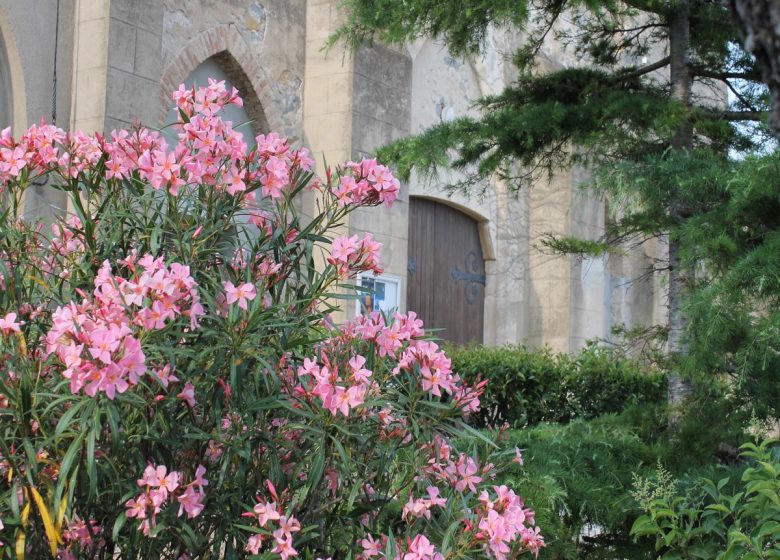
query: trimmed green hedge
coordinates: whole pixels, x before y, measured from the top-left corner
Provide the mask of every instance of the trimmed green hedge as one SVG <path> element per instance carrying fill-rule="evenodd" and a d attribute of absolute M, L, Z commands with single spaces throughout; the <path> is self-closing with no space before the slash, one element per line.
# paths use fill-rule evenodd
<path fill-rule="evenodd" d="M 666 402 L 667 388 L 666 377 L 660 372 L 648 371 L 636 362 L 618 356 L 604 348 L 589 346 L 576 355 L 557 354 L 547 349 L 534 350 L 512 346 L 493 348 L 472 346 L 448 348 L 454 371 L 471 381 L 480 376 L 490 382 L 482 399 L 482 411 L 475 421 L 482 426 L 499 425 L 506 421 L 514 429 L 543 422 L 565 423 L 577 418 L 593 418 L 609 413 L 621 413 L 628 405 L 643 404 L 658 404 Z"/>

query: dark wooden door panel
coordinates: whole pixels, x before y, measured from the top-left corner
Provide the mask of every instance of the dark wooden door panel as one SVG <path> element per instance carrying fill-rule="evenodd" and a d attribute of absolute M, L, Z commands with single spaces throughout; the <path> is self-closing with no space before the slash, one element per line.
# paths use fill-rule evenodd
<path fill-rule="evenodd" d="M 408 309 L 416 311 L 428 328 L 440 328 L 439 337 L 456 343 L 483 342 L 485 274 L 477 221 L 469 216 L 449 206 L 426 199 L 412 198 L 410 202 L 409 221 L 409 260 L 407 290 Z"/>

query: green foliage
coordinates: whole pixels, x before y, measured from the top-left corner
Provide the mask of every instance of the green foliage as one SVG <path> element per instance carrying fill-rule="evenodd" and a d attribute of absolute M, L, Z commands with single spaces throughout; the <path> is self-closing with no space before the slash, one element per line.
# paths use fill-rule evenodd
<path fill-rule="evenodd" d="M 514 473 L 505 477 L 502 482 L 523 488 L 528 499 L 533 501 L 539 522 L 546 524 L 546 546 L 541 558 L 598 558 L 596 542 L 604 545 L 602 558 L 608 558 L 612 553 L 606 547 L 607 542 L 632 546 L 628 536 L 628 529 L 633 518 L 635 505 L 630 493 L 633 472 L 645 472 L 657 462 L 657 452 L 640 438 L 633 427 L 617 416 L 608 416 L 588 421 L 578 419 L 566 425 L 542 424 L 525 430 L 510 432 L 509 443 L 524 450 L 524 465 Z M 602 538 L 577 542 L 584 529 L 600 526 L 606 532 Z"/>
<path fill-rule="evenodd" d="M 479 50 L 491 25 L 516 29 L 525 39 L 513 57 L 519 71 L 516 82 L 499 94 L 476 100 L 477 114 L 434 126 L 414 137 L 400 140 L 380 150 L 383 160 L 395 163 L 401 176 L 408 177 L 412 169 L 434 178 L 439 167 L 451 165 L 468 172 L 464 181 L 450 186 L 468 188 L 497 171 L 509 179 L 509 187 L 518 187 L 579 160 L 602 166 L 665 152 L 681 129 L 691 127 L 692 149 L 703 147 L 725 154 L 728 149 L 749 150 L 755 143 L 755 130 L 745 131 L 730 124 L 735 121 L 757 119 L 768 104 L 763 88 L 755 86 L 759 75 L 753 60 L 738 48 L 738 35 L 725 8 L 703 0 L 693 0 L 689 6 L 691 82 L 718 95 L 726 86 L 734 92 L 733 113 L 726 112 L 704 94 L 684 103 L 673 100 L 670 81 L 658 77 L 653 71 L 669 66 L 669 57 L 637 65 L 634 61 L 667 50 L 673 11 L 663 2 L 624 2 L 568 0 L 509 1 L 503 0 L 405 0 L 343 0 L 346 22 L 330 40 L 331 46 L 343 38 L 352 49 L 373 38 L 396 43 L 424 36 L 440 37 L 456 56 Z M 545 40 L 553 38 L 576 55 L 581 65 L 548 73 L 539 72 L 535 60 Z M 567 25 L 555 25 L 565 18 Z"/>
<path fill-rule="evenodd" d="M 329 41 L 330 46 L 343 39 L 354 48 L 364 42 L 375 38 L 390 42 L 402 42 L 423 35 L 443 37 L 455 53 L 473 52 L 480 48 L 489 25 L 522 25 L 527 21 L 530 4 L 527 0 L 480 0 L 461 3 L 455 6 L 451 3 L 432 0 L 399 1 L 395 0 L 376 0 L 353 2 L 346 0 L 341 5 L 348 10 L 348 20 Z"/>
<path fill-rule="evenodd" d="M 675 497 L 664 493 L 650 503 L 645 514 L 639 517 L 632 526 L 631 533 L 639 537 L 655 537 L 655 547 L 663 559 L 694 558 L 726 560 L 735 559 L 761 559 L 780 558 L 780 454 L 772 441 L 768 440 L 756 445 L 750 443 L 743 445 L 743 457 L 749 462 L 742 473 L 736 493 L 729 492 L 730 479 L 726 477 L 718 480 L 701 479 L 696 490 Z"/>
<path fill-rule="evenodd" d="M 756 158 L 748 158 L 721 175 L 710 196 L 711 207 L 688 222 L 678 233 L 688 248 L 687 259 L 703 261 L 708 273 L 702 277 L 688 305 L 691 327 L 696 334 L 692 339 L 692 355 L 696 369 L 718 369 L 734 375 L 736 393 L 762 416 L 778 416 L 780 412 L 780 379 L 777 374 L 780 369 L 780 328 L 780 213 L 780 154 Z"/>
<path fill-rule="evenodd" d="M 467 347 L 453 348 L 448 352 L 455 370 L 468 380 L 473 381 L 480 377 L 488 380 L 486 391 L 482 398 L 482 410 L 477 418 L 482 425 L 498 425 L 506 421 L 513 429 L 544 422 L 568 422 L 575 418 L 593 418 L 605 414 L 622 412 L 628 405 L 637 404 L 651 406 L 666 402 L 666 377 L 657 371 L 646 371 L 639 363 L 616 355 L 605 349 L 593 345 L 574 356 L 552 353 L 549 349 L 533 350 L 522 347 Z"/>
<path fill-rule="evenodd" d="M 672 240 L 679 242 L 684 264 L 699 269 L 686 305 L 686 314 L 690 320 L 689 335 L 690 356 L 683 365 L 690 373 L 711 372 L 731 375 L 740 404 L 753 408 L 759 416 L 778 416 L 780 399 L 779 357 L 780 236 L 778 232 L 780 209 L 780 153 L 749 157 L 737 162 L 728 162 L 712 151 L 695 154 L 672 153 L 644 158 L 640 163 L 626 163 L 599 169 L 596 184 L 611 195 L 613 212 L 632 217 L 611 223 L 603 241 L 592 248 L 587 244 L 567 244 L 565 240 L 554 239 L 553 248 L 573 252 L 589 252 L 613 241 L 636 235 L 657 236 L 666 231 Z M 681 201 L 692 215 L 682 220 L 674 220 L 664 209 L 673 200 Z"/>
<path fill-rule="evenodd" d="M 524 450 L 524 465 L 511 470 L 501 478 L 501 482 L 523 488 L 525 496 L 534 503 L 538 522 L 546 528 L 546 546 L 540 554 L 540 558 L 571 559 L 651 558 L 654 544 L 650 538 L 634 539 L 629 532 L 641 503 L 697 487 L 696 481 L 701 477 L 738 478 L 738 466 L 714 464 L 712 450 L 680 460 L 678 456 L 685 453 L 682 444 L 670 441 L 662 410 L 634 405 L 621 415 L 607 415 L 591 420 L 577 419 L 565 425 L 544 424 L 508 433 L 508 443 Z M 721 428 L 720 422 L 708 426 L 701 422 L 698 429 L 717 431 Z"/>

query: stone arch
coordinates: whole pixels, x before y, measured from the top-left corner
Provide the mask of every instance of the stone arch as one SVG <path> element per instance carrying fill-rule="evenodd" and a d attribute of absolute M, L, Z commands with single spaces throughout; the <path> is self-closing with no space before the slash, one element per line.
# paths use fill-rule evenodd
<path fill-rule="evenodd" d="M 239 31 L 234 24 L 220 24 L 198 34 L 167 64 L 162 76 L 160 94 L 160 122 L 164 119 L 171 105 L 171 94 L 200 64 L 209 59 L 214 59 L 228 73 L 244 99 L 247 112 L 254 122 L 255 128 L 262 131 L 281 130 L 283 126 L 281 114 L 272 101 L 270 80 Z"/>
<path fill-rule="evenodd" d="M 10 92 L 10 99 L 8 103 L 8 115 L 11 121 L 14 134 L 21 134 L 27 127 L 27 106 L 24 73 L 23 68 L 11 26 L 4 11 L 0 7 L 0 71 L 5 71 L 6 77 L 0 85 Z"/>

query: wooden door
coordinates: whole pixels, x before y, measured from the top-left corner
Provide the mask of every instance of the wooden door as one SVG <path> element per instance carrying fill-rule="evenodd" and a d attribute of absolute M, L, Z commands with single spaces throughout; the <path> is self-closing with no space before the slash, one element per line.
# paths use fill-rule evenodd
<path fill-rule="evenodd" d="M 426 329 L 437 328 L 444 329 L 436 334 L 443 339 L 460 344 L 483 341 L 485 271 L 477 221 L 452 207 L 431 200 L 410 198 L 407 297 L 407 309 L 416 312 L 424 322 Z"/>

